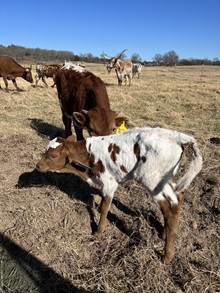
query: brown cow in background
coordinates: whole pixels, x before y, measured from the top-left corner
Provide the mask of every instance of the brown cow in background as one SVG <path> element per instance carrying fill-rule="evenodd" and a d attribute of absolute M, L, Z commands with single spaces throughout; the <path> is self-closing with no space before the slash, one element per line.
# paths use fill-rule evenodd
<path fill-rule="evenodd" d="M 117 113 L 111 110 L 108 96 L 104 82 L 98 77 L 82 68 L 78 69 L 77 68 L 67 69 L 64 66 L 57 74 L 55 80 L 57 88 L 59 101 L 61 107 L 63 123 L 65 124 L 66 137 L 72 134 L 71 126 L 72 122 L 77 136 L 77 140 L 83 140 L 83 129 L 87 129 L 89 135 L 108 135 L 114 133 L 116 129 L 123 121 L 128 122 L 128 118 L 124 117 L 116 117 Z"/>
<path fill-rule="evenodd" d="M 26 68 L 18 64 L 15 60 L 8 56 L 0 56 L 0 77 L 2 77 L 4 81 L 6 87 L 6 91 L 8 91 L 8 81 L 6 80 L 12 80 L 12 81 L 14 85 L 17 90 L 21 90 L 20 89 L 17 85 L 16 80 L 17 77 L 21 77 L 27 81 L 31 83 L 33 83 L 33 80 L 31 70 L 31 66 L 28 68 Z M 1 85 L 0 87 L 1 89 Z"/>

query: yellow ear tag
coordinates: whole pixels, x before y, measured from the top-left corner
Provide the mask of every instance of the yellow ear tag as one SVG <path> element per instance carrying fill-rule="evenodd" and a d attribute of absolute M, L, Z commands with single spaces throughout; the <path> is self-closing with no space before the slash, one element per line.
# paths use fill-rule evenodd
<path fill-rule="evenodd" d="M 117 128 L 116 133 L 117 134 L 121 133 L 127 130 L 127 128 L 125 126 L 125 121 L 123 121 L 121 125 Z"/>

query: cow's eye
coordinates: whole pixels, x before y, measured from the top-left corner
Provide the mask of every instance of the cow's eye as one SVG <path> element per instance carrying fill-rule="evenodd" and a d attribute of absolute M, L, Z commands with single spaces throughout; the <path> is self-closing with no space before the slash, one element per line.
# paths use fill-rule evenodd
<path fill-rule="evenodd" d="M 54 159 L 55 158 L 58 156 L 55 154 L 50 154 L 50 158 Z"/>
<path fill-rule="evenodd" d="M 113 128 L 113 132 L 116 132 L 116 128 Z"/>

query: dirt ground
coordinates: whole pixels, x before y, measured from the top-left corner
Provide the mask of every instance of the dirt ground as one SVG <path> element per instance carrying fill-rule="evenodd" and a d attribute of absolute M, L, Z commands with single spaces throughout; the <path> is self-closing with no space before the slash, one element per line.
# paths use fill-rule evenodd
<path fill-rule="evenodd" d="M 204 158 L 203 170 L 195 179 L 188 190 L 184 192 L 184 202 L 181 212 L 180 225 L 174 260 L 167 266 L 160 261 L 163 250 L 163 241 L 158 237 L 164 223 L 160 211 L 148 196 L 142 186 L 133 181 L 127 182 L 118 188 L 109 214 L 107 228 L 104 236 L 100 241 L 91 234 L 94 228 L 90 206 L 94 197 L 96 203 L 95 222 L 99 220 L 99 197 L 95 197 L 97 190 L 91 188 L 79 178 L 73 175 L 53 173 L 41 174 L 35 170 L 35 166 L 50 139 L 58 135 L 65 136 L 57 96 L 56 88 L 45 87 L 41 81 L 37 88 L 18 77 L 17 83 L 23 90 L 17 93 L 10 82 L 9 92 L 0 89 L 0 159 L 1 163 L 0 174 L 0 251 L 0 292 L 101 292 L 106 293 L 179 292 L 206 292 L 213 293 L 220 292 L 220 250 L 219 233 L 220 207 L 219 202 L 220 146 L 209 139 L 220 136 L 220 68 L 201 68 L 153 69 L 144 68 L 140 81 L 135 76 L 132 87 L 118 87 L 114 73 L 108 74 L 101 65 L 88 65 L 88 69 L 98 75 L 105 81 L 113 109 L 126 113 L 137 126 L 153 126 L 158 125 L 183 131 L 196 136 Z M 1 77 L 0 83 L 3 89 L 4 85 Z M 49 86 L 53 80 L 48 80 Z"/>

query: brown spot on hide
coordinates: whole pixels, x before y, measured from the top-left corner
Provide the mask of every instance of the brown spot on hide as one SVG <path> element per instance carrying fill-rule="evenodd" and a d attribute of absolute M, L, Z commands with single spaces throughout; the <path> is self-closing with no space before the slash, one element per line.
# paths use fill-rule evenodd
<path fill-rule="evenodd" d="M 89 166 L 90 165 L 92 169 L 91 171 L 92 175 L 97 176 L 99 177 L 100 173 L 104 173 L 105 172 L 105 168 L 101 160 L 100 159 L 97 163 L 93 163 L 95 162 L 95 157 L 92 153 L 90 156 L 89 162 Z"/>
<path fill-rule="evenodd" d="M 116 162 L 116 154 L 119 154 L 120 150 L 119 145 L 118 147 L 115 143 L 111 148 L 112 148 L 111 154 L 111 158 L 114 163 Z"/>
<path fill-rule="evenodd" d="M 111 153 L 112 149 L 112 143 L 111 143 L 108 148 L 108 152 Z"/>
<path fill-rule="evenodd" d="M 123 172 L 128 173 L 127 170 L 124 165 L 121 165 L 120 168 Z"/>
<path fill-rule="evenodd" d="M 144 164 L 146 161 L 146 157 L 145 156 L 141 156 L 143 157 L 141 158 Z"/>
<path fill-rule="evenodd" d="M 98 161 L 98 162 L 93 165 L 92 170 L 93 175 L 99 177 L 100 175 L 100 173 L 104 173 L 105 172 L 105 168 L 101 160 Z"/>
<path fill-rule="evenodd" d="M 138 143 L 136 142 L 134 145 L 134 153 L 136 156 L 138 162 L 140 159 L 140 147 Z"/>

